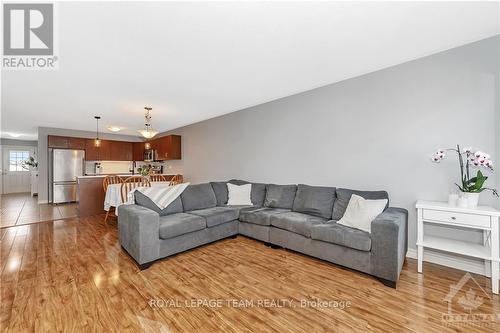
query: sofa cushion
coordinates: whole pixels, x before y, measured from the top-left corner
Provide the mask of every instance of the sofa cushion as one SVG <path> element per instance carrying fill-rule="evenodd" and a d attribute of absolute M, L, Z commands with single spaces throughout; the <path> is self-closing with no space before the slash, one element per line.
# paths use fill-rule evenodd
<path fill-rule="evenodd" d="M 346 210 L 343 216 L 337 223 L 344 226 L 361 230 L 370 233 L 371 231 L 371 224 L 385 209 L 388 199 L 368 200 L 361 197 L 353 193 Z"/>
<path fill-rule="evenodd" d="M 207 227 L 211 227 L 238 219 L 240 213 L 240 209 L 231 207 L 214 207 L 210 208 L 191 211 L 188 213 L 202 217 L 206 220 Z"/>
<path fill-rule="evenodd" d="M 135 191 L 134 194 L 135 199 L 135 203 L 139 205 L 150 209 L 156 212 L 161 216 L 169 215 L 176 213 L 183 213 L 183 207 L 182 202 L 180 196 L 178 197 L 164 209 L 160 209 L 151 199 L 139 191 Z"/>
<path fill-rule="evenodd" d="M 252 184 L 237 185 L 229 183 L 227 184 L 228 190 L 228 200 L 227 205 L 230 206 L 245 205 L 249 205 L 249 206 L 253 205 L 251 201 L 251 192 Z"/>
<path fill-rule="evenodd" d="M 328 219 L 332 218 L 332 211 L 335 198 L 335 188 L 331 187 L 309 186 L 310 185 L 298 184 L 297 190 L 293 205 L 293 211 L 307 214 L 322 217 Z"/>
<path fill-rule="evenodd" d="M 246 209 L 242 210 L 239 217 L 240 221 L 261 225 L 268 226 L 270 225 L 270 217 L 278 214 L 290 212 L 290 210 L 286 209 L 264 208 L 251 209 L 253 210 Z"/>
<path fill-rule="evenodd" d="M 262 206 L 265 198 L 266 184 L 258 183 L 252 183 L 242 180 L 233 179 L 228 182 L 235 185 L 252 184 L 251 197 L 252 204 L 256 206 Z M 217 206 L 222 206 L 227 204 L 228 200 L 228 193 L 227 182 L 211 182 L 212 187 L 215 193 L 217 200 Z"/>
<path fill-rule="evenodd" d="M 210 183 L 214 191 L 216 198 L 217 202 L 217 206 L 222 206 L 227 204 L 228 198 L 228 193 L 227 182 L 212 182 Z"/>
<path fill-rule="evenodd" d="M 297 187 L 296 185 L 282 185 L 268 184 L 266 190 L 266 195 L 265 199 L 264 206 L 272 208 L 292 209 Z"/>
<path fill-rule="evenodd" d="M 187 213 L 178 213 L 165 216 L 161 216 L 159 220 L 159 238 L 165 239 L 172 238 L 184 234 L 204 229 L 206 228 L 206 223 L 204 218 L 199 216 Z"/>
<path fill-rule="evenodd" d="M 317 225 L 312 227 L 311 239 L 313 239 L 335 244 L 363 251 L 371 251 L 371 237 L 369 233 L 356 229 L 344 226 L 331 221 L 329 223 Z"/>
<path fill-rule="evenodd" d="M 323 224 L 329 220 L 323 218 L 301 213 L 293 212 L 285 212 L 287 213 L 277 214 L 270 217 L 270 222 L 272 226 L 285 230 L 300 234 L 306 237 L 311 237 L 311 229 L 314 225 Z"/>
<path fill-rule="evenodd" d="M 214 207 L 217 205 L 217 200 L 214 191 L 212 187 L 209 183 L 204 183 L 202 184 L 190 185 L 186 187 L 186 188 L 181 195 L 182 204 L 185 212 L 202 209 Z"/>
<path fill-rule="evenodd" d="M 340 188 L 336 188 L 336 199 L 334 202 L 333 209 L 332 220 L 340 220 L 343 216 L 345 212 L 349 202 L 352 194 L 355 194 L 369 200 L 384 199 L 388 199 L 387 204 L 385 208 L 389 207 L 389 202 L 388 193 L 385 191 L 360 191 Z"/>
<path fill-rule="evenodd" d="M 233 179 L 228 182 L 235 185 L 239 185 L 252 184 L 251 197 L 252 204 L 256 206 L 263 206 L 266 194 L 266 184 L 260 183 L 252 183 L 242 180 Z M 226 188 L 226 203 L 227 201 L 227 186 Z"/>

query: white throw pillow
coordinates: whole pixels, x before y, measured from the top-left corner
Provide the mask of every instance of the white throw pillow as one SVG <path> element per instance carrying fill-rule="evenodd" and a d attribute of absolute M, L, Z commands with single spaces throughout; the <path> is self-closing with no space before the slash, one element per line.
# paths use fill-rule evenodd
<path fill-rule="evenodd" d="M 354 228 L 371 233 L 371 223 L 377 216 L 383 212 L 388 201 L 387 199 L 373 200 L 367 200 L 358 195 L 352 194 L 344 215 L 337 223 L 349 227 Z"/>
<path fill-rule="evenodd" d="M 240 185 L 236 185 L 227 183 L 228 191 L 228 201 L 227 206 L 243 205 L 252 205 L 251 198 L 251 184 Z"/>

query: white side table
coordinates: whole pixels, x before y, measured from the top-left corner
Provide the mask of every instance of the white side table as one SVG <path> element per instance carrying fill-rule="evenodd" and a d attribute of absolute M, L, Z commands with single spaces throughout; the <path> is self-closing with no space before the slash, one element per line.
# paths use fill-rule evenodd
<path fill-rule="evenodd" d="M 423 252 L 425 248 L 434 249 L 481 259 L 485 260 L 485 269 L 487 274 L 491 272 L 491 276 L 492 290 L 494 294 L 499 294 L 499 263 L 500 259 L 499 248 L 499 222 L 500 212 L 491 207 L 479 206 L 475 209 L 455 207 L 449 205 L 445 202 L 417 201 L 416 205 L 417 211 L 417 238 L 418 260 L 418 272 L 422 273 Z M 428 223 L 439 225 L 443 225 L 460 228 L 468 228 L 483 231 L 483 244 L 479 244 L 465 241 L 460 241 L 442 237 L 424 235 L 424 225 Z"/>

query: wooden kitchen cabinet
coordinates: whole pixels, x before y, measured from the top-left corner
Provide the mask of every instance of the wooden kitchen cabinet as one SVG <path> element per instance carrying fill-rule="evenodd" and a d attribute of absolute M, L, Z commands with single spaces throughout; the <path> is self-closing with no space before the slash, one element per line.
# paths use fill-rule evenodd
<path fill-rule="evenodd" d="M 110 161 L 111 159 L 111 141 L 109 140 L 101 140 L 101 146 L 97 149 L 99 149 L 99 156 L 101 161 Z"/>
<path fill-rule="evenodd" d="M 85 149 L 85 139 L 81 138 L 72 137 L 58 136 L 49 135 L 48 138 L 48 147 L 51 148 L 74 149 Z"/>
<path fill-rule="evenodd" d="M 132 161 L 133 157 L 133 143 L 131 142 L 119 141 L 110 141 L 112 140 L 108 141 L 109 145 L 109 160 L 114 161 Z"/>
<path fill-rule="evenodd" d="M 93 139 L 85 139 L 85 160 L 90 161 L 99 161 L 100 159 L 100 149 L 99 147 L 95 147 L 95 140 Z"/>
<path fill-rule="evenodd" d="M 68 139 L 68 148 L 75 149 L 85 149 L 85 139 L 82 138 L 70 137 Z"/>
<path fill-rule="evenodd" d="M 161 137 L 151 141 L 151 148 L 156 151 L 156 156 L 157 160 L 181 160 L 181 136 L 175 135 L 168 135 L 170 136 Z"/>
<path fill-rule="evenodd" d="M 109 140 L 105 140 L 101 139 L 101 143 L 100 147 L 95 147 L 95 139 L 90 139 L 72 137 L 56 136 L 48 135 L 48 148 L 78 149 L 85 149 L 85 160 L 90 161 L 144 161 L 145 142 L 133 142 Z M 151 149 L 155 150 L 156 154 L 157 160 L 172 160 L 181 159 L 181 137 L 176 135 L 170 135 L 150 141 Z"/>
<path fill-rule="evenodd" d="M 105 213 L 104 208 L 104 204 L 105 194 L 103 190 L 103 177 L 99 177 L 91 178 L 83 177 L 77 179 L 78 185 L 78 193 L 79 199 L 77 208 L 79 216 L 87 216 Z"/>
<path fill-rule="evenodd" d="M 131 142 L 108 140 L 101 140 L 101 147 L 95 147 L 95 143 L 94 139 L 87 139 L 85 143 L 86 157 L 86 161 L 132 161 L 133 157 L 133 143 Z"/>
<path fill-rule="evenodd" d="M 48 147 L 51 148 L 68 148 L 68 137 L 57 136 L 53 136 L 49 135 L 48 138 Z"/>
<path fill-rule="evenodd" d="M 85 139 L 85 149 L 86 153 L 85 156 L 85 160 L 90 161 L 105 161 L 110 160 L 110 145 L 109 140 L 101 140 L 101 144 L 99 148 L 95 146 L 95 139 Z"/>
<path fill-rule="evenodd" d="M 144 159 L 145 143 L 143 142 L 134 142 L 133 145 L 133 160 L 136 161 L 143 161 Z"/>

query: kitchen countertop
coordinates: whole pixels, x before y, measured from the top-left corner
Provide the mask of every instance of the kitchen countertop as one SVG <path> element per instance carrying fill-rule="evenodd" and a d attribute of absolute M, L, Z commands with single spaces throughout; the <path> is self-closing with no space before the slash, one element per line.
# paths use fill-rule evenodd
<path fill-rule="evenodd" d="M 134 174 L 128 173 L 130 174 L 121 173 L 117 173 L 119 174 L 89 174 L 82 176 L 78 176 L 77 179 L 99 178 L 103 178 L 109 175 L 115 175 L 127 177 L 130 176 L 137 176 L 140 174 Z M 173 176 L 177 174 L 167 174 L 163 173 L 162 175 L 167 176 Z"/>

